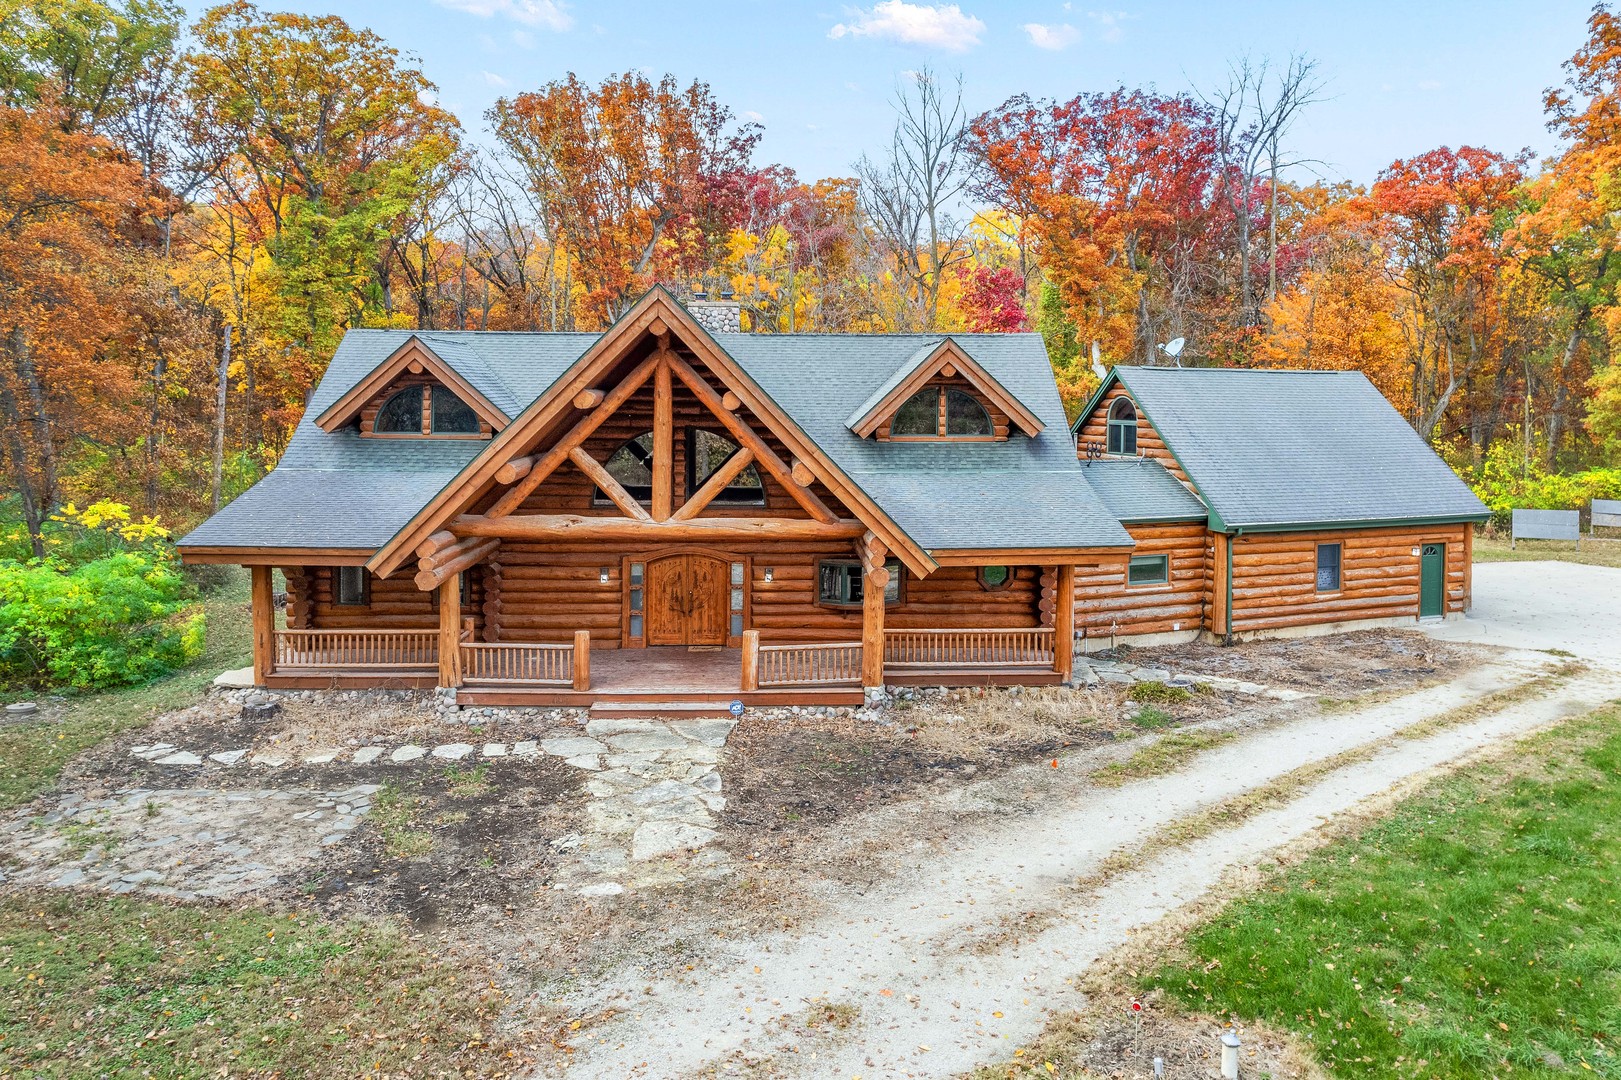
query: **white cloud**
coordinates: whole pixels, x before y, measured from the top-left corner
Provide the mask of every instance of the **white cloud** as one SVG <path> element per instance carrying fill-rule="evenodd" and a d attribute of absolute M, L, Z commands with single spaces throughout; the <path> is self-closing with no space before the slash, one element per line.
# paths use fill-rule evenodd
<path fill-rule="evenodd" d="M 481 75 L 486 84 L 490 86 L 500 88 L 509 86 L 509 81 L 495 73 L 486 70 L 481 72 Z"/>
<path fill-rule="evenodd" d="M 1088 11 L 1088 17 L 1097 23 L 1100 27 L 1099 36 L 1104 42 L 1114 43 L 1120 41 L 1124 32 L 1122 23 L 1133 17 L 1124 11 Z"/>
<path fill-rule="evenodd" d="M 933 5 L 908 3 L 904 0 L 881 0 L 870 9 L 853 9 L 849 22 L 836 24 L 829 33 L 830 38 L 857 37 L 872 37 L 960 52 L 979 44 L 987 25 L 981 19 L 963 12 L 956 3 Z"/>
<path fill-rule="evenodd" d="M 561 0 L 436 0 L 441 6 L 485 18 L 501 15 L 528 26 L 541 27 L 560 32 L 569 29 L 574 23 Z"/>
<path fill-rule="evenodd" d="M 1440 89 L 1442 85 L 1440 81 L 1431 79 L 1420 81 L 1417 85 L 1419 90 L 1427 92 Z"/>
<path fill-rule="evenodd" d="M 1077 43 L 1081 36 L 1079 31 L 1070 24 L 1053 24 L 1027 23 L 1023 28 L 1029 36 L 1032 44 L 1039 48 L 1054 51 L 1060 51 Z"/>
<path fill-rule="evenodd" d="M 745 110 L 742 114 L 743 118 L 749 121 L 759 123 L 764 122 L 765 118 L 762 113 L 752 110 Z"/>
<path fill-rule="evenodd" d="M 535 40 L 533 34 L 525 30 L 513 30 L 510 36 L 513 43 L 519 47 L 526 50 L 532 50 L 535 46 Z"/>

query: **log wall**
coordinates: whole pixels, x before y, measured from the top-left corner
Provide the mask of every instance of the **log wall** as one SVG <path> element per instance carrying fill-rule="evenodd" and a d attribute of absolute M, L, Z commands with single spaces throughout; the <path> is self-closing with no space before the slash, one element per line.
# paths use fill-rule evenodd
<path fill-rule="evenodd" d="M 409 573 L 398 573 L 387 579 L 371 577 L 368 605 L 340 605 L 335 603 L 335 567 L 306 567 L 287 570 L 289 627 L 320 629 L 331 628 L 426 629 L 438 627 L 438 610 L 435 592 L 418 590 Z M 463 617 L 475 619 L 475 630 L 482 629 L 483 615 L 485 566 L 470 570 L 471 603 L 463 607 Z"/>
<path fill-rule="evenodd" d="M 1444 612 L 1450 614 L 1467 610 L 1469 585 L 1468 525 L 1452 525 L 1279 534 L 1252 534 L 1232 538 L 1233 595 L 1232 632 L 1241 633 L 1324 623 L 1418 616 L 1421 557 L 1411 552 L 1424 543 L 1445 543 Z M 1316 589 L 1316 545 L 1334 541 L 1342 544 L 1342 588 L 1335 593 L 1319 593 Z"/>
<path fill-rule="evenodd" d="M 1113 402 L 1120 397 L 1130 397 L 1124 385 L 1116 383 L 1088 415 L 1077 433 L 1078 454 L 1084 458 L 1086 443 L 1093 442 L 1107 446 L 1107 417 Z M 1137 446 L 1140 455 L 1159 461 L 1179 480 L 1187 485 L 1188 479 L 1158 434 L 1139 408 L 1137 424 Z"/>
<path fill-rule="evenodd" d="M 1084 630 L 1088 638 L 1169 633 L 1202 629 L 1207 621 L 1211 583 L 1210 539 L 1204 522 L 1125 526 L 1137 544 L 1134 555 L 1169 555 L 1169 583 L 1131 586 L 1126 582 L 1127 555 L 1077 567 L 1075 588 L 1077 632 Z"/>

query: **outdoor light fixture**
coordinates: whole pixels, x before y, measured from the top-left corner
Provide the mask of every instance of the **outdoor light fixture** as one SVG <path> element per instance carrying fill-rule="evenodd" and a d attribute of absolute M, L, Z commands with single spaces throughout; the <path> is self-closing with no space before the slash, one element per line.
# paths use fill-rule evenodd
<path fill-rule="evenodd" d="M 774 581 L 774 569 L 770 567 L 764 568 L 763 579 L 766 583 L 770 583 Z"/>
<path fill-rule="evenodd" d="M 606 585 L 610 580 L 611 572 L 609 567 L 601 567 L 599 570 L 599 582 Z"/>
<path fill-rule="evenodd" d="M 1239 1050 L 1241 1043 L 1236 1032 L 1229 1030 L 1222 1034 L 1220 1038 L 1222 1059 L 1220 1072 L 1224 1080 L 1237 1080 L 1239 1073 Z"/>
<path fill-rule="evenodd" d="M 1412 556 L 1417 557 L 1421 555 L 1421 549 L 1418 545 L 1411 548 L 1411 552 Z"/>

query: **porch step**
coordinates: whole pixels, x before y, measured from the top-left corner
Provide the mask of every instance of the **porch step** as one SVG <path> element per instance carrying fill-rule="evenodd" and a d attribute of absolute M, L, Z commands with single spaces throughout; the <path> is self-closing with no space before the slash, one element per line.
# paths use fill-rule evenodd
<path fill-rule="evenodd" d="M 695 719 L 728 718 L 731 699 L 706 701 L 691 700 L 647 701 L 596 701 L 589 707 L 589 717 L 593 719 Z"/>

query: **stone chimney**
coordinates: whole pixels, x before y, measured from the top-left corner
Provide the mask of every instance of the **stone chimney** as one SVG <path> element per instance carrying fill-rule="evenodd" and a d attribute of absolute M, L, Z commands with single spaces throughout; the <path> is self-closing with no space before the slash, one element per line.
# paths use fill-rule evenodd
<path fill-rule="evenodd" d="M 694 292 L 694 297 L 685 306 L 694 319 L 709 333 L 742 333 L 741 316 L 741 303 L 733 298 L 733 294 L 729 285 L 723 285 L 719 297 L 712 300 L 701 284 Z"/>

